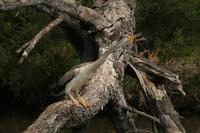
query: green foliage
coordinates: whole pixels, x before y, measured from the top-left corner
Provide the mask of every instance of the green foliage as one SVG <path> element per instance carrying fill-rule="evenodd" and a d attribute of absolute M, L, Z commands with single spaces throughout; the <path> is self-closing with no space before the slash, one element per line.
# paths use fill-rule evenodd
<path fill-rule="evenodd" d="M 127 94 L 133 94 L 133 91 L 137 91 L 137 88 L 136 90 L 138 83 L 137 79 L 132 77 L 133 76 L 127 75 L 125 73 L 123 83 L 124 93 Z"/>
<path fill-rule="evenodd" d="M 61 28 L 57 27 L 42 39 L 40 43 L 36 47 L 22 65 L 17 65 L 17 62 L 20 56 L 16 54 L 16 50 L 21 46 L 30 40 L 43 28 L 48 24 L 51 20 L 47 15 L 34 9 L 28 8 L 24 8 L 22 9 L 13 11 L 4 13 L 5 12 L 0 12 L 0 84 L 0 91 L 3 91 L 3 89 L 7 88 L 10 90 L 20 90 L 20 92 L 32 93 L 37 92 L 49 92 L 49 85 L 58 80 L 58 78 L 70 68 L 76 64 L 80 63 L 79 58 L 71 44 L 67 40 L 66 36 L 66 32 Z"/>
<path fill-rule="evenodd" d="M 93 0 L 76 0 L 77 2 L 88 7 L 91 7 L 93 4 Z"/>
<path fill-rule="evenodd" d="M 197 93 L 200 94 L 200 93 L 197 92 L 199 92 L 200 80 L 200 73 L 194 77 L 189 81 L 191 82 L 188 82 L 185 86 L 186 89 L 187 87 L 190 94 L 195 93 L 193 94 Z"/>
<path fill-rule="evenodd" d="M 52 84 L 55 81 L 65 72 L 74 65 L 79 63 L 80 61 L 75 51 L 70 42 L 67 41 L 67 34 L 62 28 L 58 27 L 47 35 L 42 40 L 30 54 L 23 64 L 19 67 L 17 64 L 19 57 L 15 52 L 19 47 L 27 42 L 52 20 L 45 14 L 39 11 L 29 8 L 23 8 L 18 10 L 6 12 L 0 12 L 0 92 L 7 90 L 8 92 L 17 91 L 22 92 L 29 97 L 29 94 L 44 92 L 50 92 L 48 85 Z M 149 43 L 147 49 L 155 50 L 160 49 L 159 56 L 162 62 L 164 62 L 172 58 L 180 59 L 185 61 L 185 63 L 198 64 L 200 61 L 200 53 L 199 55 L 200 47 L 200 0 L 138 0 L 137 3 L 136 17 L 137 23 L 137 30 L 143 32 L 148 39 Z M 185 86 L 194 90 L 200 87 L 200 74 L 198 74 L 188 82 Z M 136 80 L 128 76 L 125 76 L 124 85 L 125 91 L 129 92 L 134 89 L 130 89 L 137 84 Z M 92 4 L 92 0 L 77 0 L 77 2 L 90 7 Z"/>
<path fill-rule="evenodd" d="M 150 41 L 150 47 L 155 49 L 160 48 L 162 57 L 165 58 L 170 58 L 173 56 L 177 57 L 181 57 L 186 55 L 191 54 L 194 49 L 199 49 L 200 37 L 199 39 L 200 33 L 200 9 L 199 11 L 200 4 L 200 0 L 180 0 L 182 1 L 174 0 L 167 1 L 163 0 L 151 0 L 147 1 L 143 0 L 139 0 L 137 3 L 136 17 L 138 30 L 144 32 L 147 36 Z"/>
<path fill-rule="evenodd" d="M 157 50 L 159 48 L 160 52 L 158 53 L 162 63 L 163 63 L 173 58 L 178 62 L 181 61 L 181 63 L 186 64 L 196 65 L 199 69 L 200 55 L 199 53 L 200 49 L 200 0 L 167 0 L 169 1 L 163 0 L 138 0 L 137 3 L 136 15 L 137 25 L 137 30 L 143 32 L 147 37 L 149 42 L 147 49 Z M 194 89 L 199 88 L 200 84 L 199 80 L 200 74 L 200 69 L 199 74 L 195 75 L 195 79 L 187 80 L 182 82 L 187 82 L 185 87 Z M 188 87 L 192 85 L 194 87 Z M 175 65 L 171 67 L 176 67 Z"/>

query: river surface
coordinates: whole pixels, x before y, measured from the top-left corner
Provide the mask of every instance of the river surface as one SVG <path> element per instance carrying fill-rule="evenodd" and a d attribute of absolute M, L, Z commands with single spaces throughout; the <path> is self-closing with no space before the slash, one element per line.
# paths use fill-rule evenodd
<path fill-rule="evenodd" d="M 0 116 L 0 133 L 19 133 L 26 129 L 33 121 L 35 119 L 32 117 L 18 116 L 12 117 L 4 116 Z M 104 117 L 97 117 L 90 122 L 89 126 L 86 130 L 86 133 L 115 133 L 115 131 L 114 127 L 112 123 L 108 118 Z M 200 117 L 196 117 L 198 116 L 194 117 L 187 117 L 183 119 L 183 124 L 187 131 L 187 133 L 200 133 Z M 151 122 L 148 120 L 143 118 L 139 118 L 137 119 L 136 120 L 136 126 L 139 128 L 143 128 L 146 130 L 150 130 L 151 132 Z M 66 130 L 61 133 L 71 133 L 71 131 L 70 130 Z"/>

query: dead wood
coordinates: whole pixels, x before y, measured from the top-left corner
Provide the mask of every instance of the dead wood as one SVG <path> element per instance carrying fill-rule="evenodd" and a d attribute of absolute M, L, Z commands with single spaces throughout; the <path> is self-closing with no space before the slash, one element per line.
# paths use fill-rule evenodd
<path fill-rule="evenodd" d="M 42 37 L 46 34 L 56 26 L 62 22 L 63 20 L 64 22 L 65 17 L 64 15 L 60 15 L 58 18 L 53 21 L 47 26 L 40 31 L 33 39 L 25 44 L 19 48 L 16 52 L 19 53 L 23 52 L 21 58 L 19 60 L 20 65 L 25 59 L 26 58 L 27 58 L 32 49 L 35 47 Z"/>
<path fill-rule="evenodd" d="M 133 122 L 128 119 L 127 111 L 129 111 L 140 114 L 160 122 L 157 125 L 159 132 L 164 133 L 186 133 L 180 122 L 178 113 L 175 111 L 163 85 L 167 86 L 171 83 L 170 87 L 182 91 L 182 85 L 177 75 L 171 73 L 135 55 L 130 55 L 130 52 L 124 52 L 132 49 L 127 47 L 128 48 L 121 49 L 109 56 L 107 60 L 97 71 L 93 77 L 80 91 L 81 95 L 88 101 L 89 107 L 87 108 L 78 108 L 74 106 L 70 100 L 66 99 L 52 104 L 47 107 L 33 124 L 28 127 L 24 133 L 55 133 L 65 128 L 71 128 L 80 127 L 96 115 L 99 111 L 103 110 L 107 105 L 111 105 L 110 110 L 117 132 L 122 133 L 133 133 L 138 132 Z M 95 40 L 93 40 L 99 47 L 99 55 L 105 52 L 110 47 L 123 37 L 129 34 L 134 34 L 135 28 L 135 21 L 134 14 L 135 4 L 133 0 L 132 2 L 123 0 L 94 0 L 94 5 L 95 9 L 88 8 L 77 3 L 73 0 L 0 0 L 0 10 L 4 10 L 4 11 L 27 6 L 44 6 L 43 10 L 49 14 L 53 13 L 47 9 L 52 8 L 58 15 L 70 15 L 64 18 L 69 20 L 66 22 L 70 23 L 69 18 L 75 19 L 85 23 L 91 24 L 91 28 L 88 29 L 88 32 L 95 32 Z M 135 110 L 127 105 L 123 92 L 122 85 L 122 81 L 125 68 L 129 64 L 134 70 L 141 84 L 143 92 L 145 96 L 153 117 L 142 112 Z M 40 34 L 36 42 L 32 41 L 30 47 L 28 53 L 32 49 L 41 38 L 41 37 L 49 31 L 40 33 Z M 60 23 L 63 19 L 62 17 L 56 24 Z M 162 79 L 161 82 L 157 82 L 158 80 L 153 79 Z M 81 33 L 86 37 L 84 32 Z"/>
<path fill-rule="evenodd" d="M 74 0 L 0 0 L 0 10 L 11 10 L 16 8 L 29 6 L 40 5 L 45 5 L 53 8 L 59 12 L 61 12 L 69 14 L 71 16 L 80 20 L 91 24 L 95 26 L 93 27 L 99 30 L 102 30 L 103 28 L 110 27 L 111 25 L 105 18 L 92 9 L 89 8 L 81 5 L 75 2 L 77 1 Z"/>
<path fill-rule="evenodd" d="M 132 67 L 136 74 L 138 78 L 142 88 L 143 93 L 150 109 L 151 109 L 152 114 L 159 119 L 161 123 L 157 125 L 159 132 L 168 133 L 184 133 L 186 132 L 184 128 L 181 124 L 179 115 L 175 110 L 173 106 L 169 97 L 168 96 L 164 86 L 164 82 L 154 82 L 156 81 L 152 79 L 156 77 L 152 77 L 148 72 L 150 71 L 153 72 L 157 76 L 161 76 L 166 79 L 170 79 L 171 83 L 176 85 L 178 81 L 180 87 L 181 84 L 176 75 L 170 72 L 155 65 L 152 65 L 152 63 L 145 62 L 145 61 L 140 59 L 140 62 L 143 62 L 144 66 L 137 65 L 140 64 L 133 58 L 139 58 L 137 57 L 132 57 L 129 63 L 130 66 Z M 150 65 L 149 69 L 145 66 Z M 172 75 L 173 76 L 175 77 L 173 79 Z M 178 88 L 173 88 L 176 89 L 180 89 Z M 136 67 L 140 66 L 140 68 Z"/>

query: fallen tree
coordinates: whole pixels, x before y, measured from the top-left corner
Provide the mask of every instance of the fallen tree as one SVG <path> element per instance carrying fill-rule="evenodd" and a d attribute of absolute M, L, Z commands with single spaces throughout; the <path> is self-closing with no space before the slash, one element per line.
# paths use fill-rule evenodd
<path fill-rule="evenodd" d="M 185 130 L 180 121 L 179 115 L 174 109 L 166 90 L 171 91 L 171 89 L 178 90 L 185 94 L 178 76 L 152 63 L 145 59 L 138 56 L 136 48 L 133 50 L 127 46 L 126 48 L 120 49 L 109 57 L 106 61 L 97 71 L 93 77 L 80 91 L 82 97 L 88 101 L 89 107 L 87 108 L 81 108 L 75 107 L 71 101 L 67 99 L 51 104 L 45 109 L 34 123 L 28 127 L 25 133 L 35 133 L 39 132 L 46 133 L 55 133 L 60 131 L 65 128 L 77 128 L 81 131 L 84 131 L 81 127 L 101 110 L 108 106 L 111 113 L 116 130 L 121 133 L 140 132 L 136 128 L 133 122 L 129 120 L 127 112 L 135 113 L 143 116 L 155 121 L 157 129 L 161 133 L 185 133 Z M 99 56 L 117 43 L 120 39 L 125 37 L 130 34 L 133 35 L 135 31 L 135 22 L 134 13 L 135 5 L 134 1 L 116 0 L 93 0 L 93 8 L 89 8 L 82 5 L 73 0 L 0 0 L 0 10 L 5 11 L 27 6 L 32 6 L 45 12 L 56 19 L 43 29 L 30 41 L 17 50 L 18 53 L 23 53 L 18 63 L 22 63 L 27 58 L 29 54 L 42 38 L 45 34 L 62 22 L 65 25 L 72 27 L 79 33 L 83 40 L 84 47 L 83 56 L 86 60 L 95 54 L 90 49 L 96 45 L 99 47 Z M 125 99 L 123 92 L 122 84 L 125 68 L 129 65 L 135 73 L 141 85 L 142 91 L 152 115 L 149 115 L 134 108 L 129 106 Z M 88 39 L 91 33 L 94 37 L 93 43 Z M 81 27 L 82 24 L 90 25 L 87 28 L 83 29 Z"/>

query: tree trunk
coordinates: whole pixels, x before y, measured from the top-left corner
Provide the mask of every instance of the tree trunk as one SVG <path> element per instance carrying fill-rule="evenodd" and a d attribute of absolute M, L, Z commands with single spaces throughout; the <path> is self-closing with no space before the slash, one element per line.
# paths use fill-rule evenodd
<path fill-rule="evenodd" d="M 71 128 L 80 127 L 96 115 L 101 110 L 103 110 L 106 105 L 110 104 L 110 113 L 117 131 L 120 133 L 135 133 L 136 131 L 134 124 L 128 119 L 127 110 L 132 111 L 132 109 L 127 108 L 127 104 L 122 89 L 122 83 L 124 72 L 128 62 L 132 67 L 136 73 L 140 82 L 147 100 L 154 116 L 156 116 L 161 122 L 157 124 L 158 126 L 159 132 L 172 133 L 186 133 L 180 122 L 178 114 L 176 113 L 164 88 L 160 91 L 160 86 L 152 86 L 155 84 L 148 80 L 145 68 L 148 70 L 152 70 L 152 68 L 137 66 L 138 62 L 131 62 L 129 57 L 135 57 L 134 55 L 130 55 L 130 48 L 126 47 L 127 48 L 120 49 L 115 53 L 110 55 L 106 61 L 97 71 L 91 80 L 80 90 L 83 98 L 87 100 L 89 107 L 87 108 L 79 108 L 74 106 L 70 100 L 66 99 L 52 104 L 47 107 L 33 124 L 28 127 L 24 133 L 54 133 L 58 132 L 64 128 Z M 134 11 L 135 7 L 134 1 L 116 0 L 94 0 L 93 4 L 94 9 L 91 9 L 78 4 L 72 0 L 5 0 L 0 0 L 0 10 L 8 10 L 23 6 L 42 5 L 43 10 L 51 14 L 52 13 L 44 9 L 54 8 L 57 14 L 65 15 L 66 19 L 62 21 L 70 23 L 68 18 L 76 19 L 84 23 L 90 24 L 92 26 L 87 30 L 90 32 L 95 33 L 95 39 L 94 41 L 99 48 L 99 56 L 118 42 L 122 38 L 134 33 L 135 25 Z M 168 80 L 168 74 L 161 77 L 173 84 L 177 84 L 172 80 Z M 153 74 L 158 75 L 157 79 L 160 75 L 157 72 Z M 32 50 L 28 49 L 28 53 Z M 159 70 L 164 72 L 164 69 Z M 160 95 L 157 95 L 158 90 Z M 154 97 L 159 97 L 159 100 Z M 27 52 L 26 49 L 23 51 Z M 157 71 L 157 69 L 153 72 Z"/>

